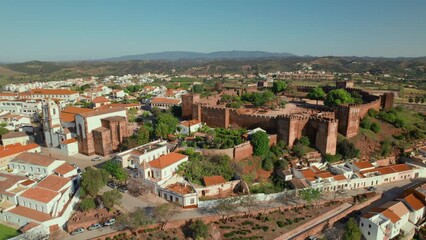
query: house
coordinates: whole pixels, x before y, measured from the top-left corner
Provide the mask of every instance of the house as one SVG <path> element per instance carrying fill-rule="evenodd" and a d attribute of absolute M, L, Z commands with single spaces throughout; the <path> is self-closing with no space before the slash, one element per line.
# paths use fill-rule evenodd
<path fill-rule="evenodd" d="M 33 89 L 29 91 L 28 92 L 24 98 L 31 99 L 54 99 L 65 100 L 65 102 L 70 103 L 74 103 L 78 101 L 79 96 L 79 92 L 70 90 L 68 89 Z M 23 96 L 23 94 L 20 95 Z"/>
<path fill-rule="evenodd" d="M 151 103 L 150 104 L 151 108 L 156 107 L 157 107 L 164 110 L 171 108 L 169 107 L 177 106 L 181 104 L 181 99 L 168 98 L 160 97 L 155 97 L 151 99 Z"/>
<path fill-rule="evenodd" d="M 191 120 L 187 121 L 182 121 L 178 126 L 178 130 L 179 134 L 188 135 L 189 135 L 198 131 L 202 126 L 202 125 L 201 121 L 197 120 Z"/>
<path fill-rule="evenodd" d="M 19 143 L 19 144 L 24 145 L 28 144 L 30 141 L 30 136 L 25 132 L 9 132 L 1 136 L 3 146 L 11 145 Z"/>
<path fill-rule="evenodd" d="M 111 101 L 105 97 L 101 96 L 97 97 L 92 99 L 93 107 L 94 109 L 98 108 L 102 106 L 111 104 Z"/>
<path fill-rule="evenodd" d="M 396 237 L 401 234 L 407 238 L 413 237 L 416 228 L 416 224 L 418 224 L 424 215 L 425 208 L 425 204 L 412 193 L 399 201 L 391 201 L 386 203 L 378 208 L 373 209 L 369 212 L 361 216 L 359 226 L 365 239 L 369 240 L 382 239 L 391 239 Z"/>
<path fill-rule="evenodd" d="M 28 116 L 17 114 L 6 113 L 6 114 L 0 116 L 0 121 L 1 123 L 5 123 L 9 126 L 11 126 L 15 128 L 22 126 L 29 125 L 31 124 L 31 118 Z"/>
<path fill-rule="evenodd" d="M 166 179 L 170 178 L 175 172 L 180 164 L 188 160 L 188 156 L 179 153 L 171 152 L 171 153 L 161 156 L 153 160 L 146 162 L 145 160 L 140 166 L 142 167 L 139 172 L 141 177 L 145 180 L 156 182 Z"/>
<path fill-rule="evenodd" d="M 117 89 L 113 89 L 115 90 L 112 90 L 110 94 L 111 98 L 116 100 L 120 100 L 124 99 L 125 95 L 125 92 L 123 90 Z"/>
<path fill-rule="evenodd" d="M 371 162 L 367 161 L 352 161 L 347 163 L 347 166 L 354 171 L 358 171 L 357 172 L 361 171 L 374 169 L 374 165 Z"/>
<path fill-rule="evenodd" d="M 19 143 L 16 143 L 18 144 L 14 144 L 5 146 L 0 146 L 0 169 L 6 168 L 10 161 L 18 155 L 24 152 L 40 153 L 41 151 L 41 147 L 35 143 L 31 143 L 27 145 L 23 145 Z"/>
<path fill-rule="evenodd" d="M 136 169 L 143 161 L 148 162 L 160 157 L 169 153 L 167 146 L 167 141 L 157 140 L 128 150 L 117 154 L 116 153 L 115 160 L 120 162 L 123 168 L 127 168 L 128 167 Z"/>
<path fill-rule="evenodd" d="M 77 139 L 73 138 L 68 138 L 70 139 L 64 140 L 60 143 L 60 147 L 61 151 L 62 152 L 67 156 L 71 156 L 77 154 L 78 152 L 78 143 Z"/>
<path fill-rule="evenodd" d="M 16 174 L 27 175 L 32 175 L 37 178 L 42 178 L 53 173 L 55 169 L 64 163 L 65 161 L 61 160 L 57 160 L 53 157 L 44 155 L 38 153 L 34 153 L 24 152 L 15 157 L 14 159 L 9 162 L 8 167 L 12 172 Z"/>

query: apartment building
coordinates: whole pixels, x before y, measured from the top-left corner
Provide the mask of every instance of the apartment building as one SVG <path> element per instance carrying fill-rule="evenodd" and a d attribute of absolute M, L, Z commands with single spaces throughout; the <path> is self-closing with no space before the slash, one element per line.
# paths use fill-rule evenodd
<path fill-rule="evenodd" d="M 167 141 L 158 140 L 128 150 L 117 154 L 115 160 L 119 161 L 124 169 L 128 167 L 137 169 L 136 168 L 145 161 L 148 162 L 160 157 L 169 153 L 167 146 Z"/>

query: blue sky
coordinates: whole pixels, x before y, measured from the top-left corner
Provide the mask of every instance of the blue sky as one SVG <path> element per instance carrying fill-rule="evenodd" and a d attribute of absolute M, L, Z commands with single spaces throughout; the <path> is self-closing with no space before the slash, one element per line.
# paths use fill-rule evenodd
<path fill-rule="evenodd" d="M 259 50 L 275 52 L 290 52 L 298 55 L 375 56 L 395 57 L 400 56 L 426 56 L 426 1 L 422 0 L 298 0 L 216 0 L 206 1 L 154 0 L 150 1 L 136 0 L 132 1 L 84 0 L 25 1 L 15 0 L 2 0 L 0 4 L 0 61 L 55 60 L 73 60 L 106 58 L 132 54 L 166 51 L 193 51 L 206 52 L 226 50 Z"/>

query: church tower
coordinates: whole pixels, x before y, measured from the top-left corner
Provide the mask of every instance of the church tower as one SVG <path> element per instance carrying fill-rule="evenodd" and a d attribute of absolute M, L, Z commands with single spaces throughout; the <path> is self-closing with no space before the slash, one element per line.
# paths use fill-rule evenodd
<path fill-rule="evenodd" d="M 45 142 L 47 147 L 58 147 L 60 144 L 59 134 L 58 136 L 57 132 L 59 132 L 61 128 L 60 113 L 60 109 L 58 105 L 52 100 L 48 99 L 44 105 L 42 110 L 43 114 L 43 126 L 45 138 Z"/>

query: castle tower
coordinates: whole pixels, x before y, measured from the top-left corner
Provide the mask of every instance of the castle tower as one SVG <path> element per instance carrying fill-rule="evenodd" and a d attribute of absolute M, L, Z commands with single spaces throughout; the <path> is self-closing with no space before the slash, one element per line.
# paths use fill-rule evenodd
<path fill-rule="evenodd" d="M 42 108 L 43 120 L 43 126 L 46 146 L 49 147 L 57 147 L 60 145 L 60 141 L 59 136 L 57 133 L 61 128 L 60 113 L 60 109 L 58 105 L 52 100 L 48 99 Z"/>

